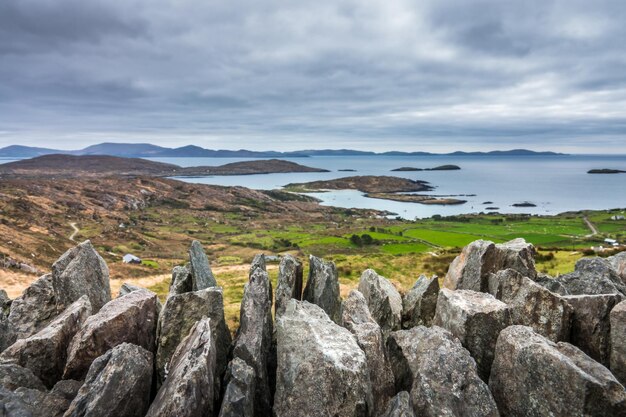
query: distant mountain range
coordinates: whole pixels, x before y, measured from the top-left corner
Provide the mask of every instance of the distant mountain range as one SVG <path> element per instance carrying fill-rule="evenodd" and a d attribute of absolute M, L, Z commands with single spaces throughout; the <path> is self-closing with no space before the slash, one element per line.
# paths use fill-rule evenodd
<path fill-rule="evenodd" d="M 464 152 L 460 151 L 443 154 L 424 152 L 412 152 L 392 151 L 379 153 L 346 149 L 334 150 L 330 149 L 316 150 L 305 150 L 288 152 L 270 151 L 228 150 L 211 150 L 192 145 L 176 148 L 170 148 L 149 144 L 101 143 L 78 150 L 71 151 L 14 145 L 0 149 L 0 158 L 28 158 L 53 154 L 80 155 L 105 155 L 123 157 L 138 157 L 142 158 L 157 157 L 224 157 L 257 158 L 296 157 L 325 156 L 365 156 L 370 155 L 393 156 L 422 156 L 439 155 L 462 156 L 480 155 L 511 156 L 566 155 L 553 152 L 539 152 L 523 149 L 518 149 L 503 151 L 479 152 Z"/>

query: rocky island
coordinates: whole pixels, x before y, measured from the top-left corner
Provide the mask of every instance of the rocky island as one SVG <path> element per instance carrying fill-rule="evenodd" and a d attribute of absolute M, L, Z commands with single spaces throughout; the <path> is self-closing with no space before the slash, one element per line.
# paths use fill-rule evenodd
<path fill-rule="evenodd" d="M 610 169 L 592 169 L 587 172 L 589 174 L 613 174 L 626 173 L 626 170 Z"/>
<path fill-rule="evenodd" d="M 332 190 L 357 190 L 363 192 L 366 197 L 380 199 L 384 199 L 394 201 L 416 203 L 434 205 L 432 204 L 447 205 L 462 204 L 467 201 L 445 196 L 444 197 L 418 194 L 405 194 L 410 193 L 430 191 L 434 189 L 428 182 L 398 177 L 386 176 L 353 176 L 330 180 L 307 182 L 309 183 L 292 183 L 285 186 L 286 191 L 306 193 L 307 192 L 320 192 Z"/>
<path fill-rule="evenodd" d="M 328 172 L 327 170 L 309 167 L 292 162 L 276 159 L 245 161 L 216 166 L 182 167 L 177 165 L 159 162 L 138 158 L 129 158 L 100 155 L 75 156 L 71 155 L 53 154 L 22 160 L 0 165 L 0 177 L 18 177 L 23 178 L 46 177 L 91 177 L 124 176 L 177 177 L 188 177 L 214 175 L 244 175 L 277 173 Z"/>
<path fill-rule="evenodd" d="M 391 170 L 393 172 L 401 172 L 424 171 L 441 171 L 458 170 L 462 169 L 459 166 L 455 165 L 447 164 L 449 165 L 443 165 L 432 168 L 423 168 L 407 167 L 403 167 Z"/>

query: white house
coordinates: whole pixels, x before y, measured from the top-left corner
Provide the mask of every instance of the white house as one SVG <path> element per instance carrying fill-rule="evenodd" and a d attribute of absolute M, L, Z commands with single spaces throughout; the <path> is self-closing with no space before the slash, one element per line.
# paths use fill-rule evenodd
<path fill-rule="evenodd" d="M 127 254 L 123 256 L 123 262 L 129 264 L 141 264 L 141 259 L 131 254 Z"/>

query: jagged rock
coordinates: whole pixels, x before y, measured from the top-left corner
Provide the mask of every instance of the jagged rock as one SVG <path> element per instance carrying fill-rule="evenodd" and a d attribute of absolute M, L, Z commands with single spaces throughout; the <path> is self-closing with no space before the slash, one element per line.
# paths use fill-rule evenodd
<path fill-rule="evenodd" d="M 558 280 L 548 275 L 544 274 L 540 274 L 534 281 L 538 284 L 544 287 L 550 291 L 556 294 L 563 295 L 568 295 L 569 293 L 566 287 Z"/>
<path fill-rule="evenodd" d="M 69 405 L 69 401 L 56 393 L 27 388 L 19 388 L 12 392 L 0 387 L 0 416 L 15 417 L 62 417 L 65 411 Z"/>
<path fill-rule="evenodd" d="M 240 316 L 240 323 L 233 349 L 233 356 L 241 359 L 254 369 L 255 378 L 254 411 L 255 415 L 271 415 L 272 401 L 270 388 L 268 362 L 272 344 L 273 325 L 272 316 L 272 286 L 266 270 L 263 255 L 255 257 L 250 270 L 249 280 L 244 287 L 244 293 L 241 305 Z"/>
<path fill-rule="evenodd" d="M 64 253 L 52 266 L 52 283 L 59 311 L 63 309 L 68 305 L 79 299 L 82 295 L 87 295 L 91 304 L 94 313 L 98 312 L 102 306 L 111 300 L 111 293 L 109 279 L 109 270 L 104 259 L 96 252 L 89 239 Z"/>
<path fill-rule="evenodd" d="M 515 239 L 499 245 L 489 241 L 480 240 L 474 241 L 464 248 L 461 254 L 454 259 L 444 280 L 443 287 L 450 289 L 463 289 L 487 292 L 489 275 L 498 271 L 511 268 L 532 279 L 537 276 L 534 259 L 535 250 L 532 244 L 526 243 L 525 239 Z"/>
<path fill-rule="evenodd" d="M 610 313 L 610 346 L 611 350 L 610 357 L 610 368 L 612 372 L 622 384 L 626 386 L 626 301 L 622 301 L 618 305 L 614 307 Z"/>
<path fill-rule="evenodd" d="M 346 329 L 335 324 L 321 308 L 305 301 L 301 302 L 292 299 L 288 303 L 284 314 L 277 319 L 277 335 L 278 355 L 277 386 L 274 407 L 275 417 L 297 417 L 305 415 L 311 417 L 365 417 L 370 415 L 372 408 L 371 388 L 369 381 L 367 362 L 365 355 L 358 345 L 354 336 Z"/>
<path fill-rule="evenodd" d="M 436 326 L 430 327 L 418 326 L 408 330 L 402 330 L 391 333 L 387 341 L 387 345 L 396 383 L 396 390 L 409 390 L 415 414 L 419 416 L 498 416 L 497 407 L 487 386 L 478 376 L 475 362 L 468 351 L 462 347 L 460 342 L 448 331 Z"/>
<path fill-rule="evenodd" d="M 565 341 L 569 340 L 573 310 L 569 303 L 557 294 L 553 293 L 530 279 L 511 269 L 507 269 L 491 275 L 489 279 L 490 293 L 511 307 L 511 324 L 525 325 L 531 327 L 540 334 L 545 336 L 554 341 Z"/>
<path fill-rule="evenodd" d="M 420 325 L 430 326 L 434 317 L 436 308 L 438 295 L 440 289 L 437 275 L 431 278 L 421 275 L 412 288 L 403 298 L 402 303 L 403 307 L 402 312 L 402 329 L 408 329 Z"/>
<path fill-rule="evenodd" d="M 609 371 L 572 345 L 563 342 L 555 343 L 536 333 L 528 326 L 511 326 L 501 332 L 498 341 L 489 384 L 502 415 L 511 416 L 542 416 L 546 415 L 573 416 L 611 416 L 626 415 L 626 392 Z"/>
<path fill-rule="evenodd" d="M 618 303 L 624 300 L 624 296 L 617 294 L 604 294 L 600 295 L 575 295 L 562 297 L 573 307 L 573 315 L 570 338 L 570 342 L 579 348 L 593 359 L 608 367 L 610 363 L 610 312 Z"/>
<path fill-rule="evenodd" d="M 303 269 L 302 263 L 292 256 L 288 254 L 282 257 L 279 268 L 275 300 L 275 315 L 278 316 L 284 312 L 287 302 L 292 298 L 298 300 L 302 299 Z"/>
<path fill-rule="evenodd" d="M 8 296 L 5 290 L 1 289 L 0 290 L 0 317 L 4 315 L 4 316 L 8 316 L 8 311 L 10 307 L 12 301 Z"/>
<path fill-rule="evenodd" d="M 175 295 L 168 298 L 159 317 L 156 361 L 158 377 L 161 382 L 167 377 L 170 360 L 179 343 L 187 336 L 195 323 L 205 317 L 209 317 L 213 333 L 213 338 L 216 348 L 217 355 L 216 368 L 216 374 L 220 379 L 228 363 L 228 355 L 232 339 L 224 315 L 223 290 L 218 287 L 211 287 L 203 290 Z"/>
<path fill-rule="evenodd" d="M 212 416 L 214 410 L 216 370 L 216 347 L 210 319 L 206 317 L 195 323 L 188 336 L 183 339 L 172 356 L 168 376 L 158 392 L 145 417 L 193 417 Z"/>
<path fill-rule="evenodd" d="M 4 336 L 0 335 L 0 345 L 4 338 L 4 346 L 0 346 L 0 351 L 12 344 L 18 339 L 26 338 L 38 332 L 51 322 L 58 314 L 56 302 L 52 284 L 52 279 L 51 275 L 44 275 L 35 281 L 25 290 L 21 296 L 12 301 L 9 314 L 7 318 L 7 332 Z"/>
<path fill-rule="evenodd" d="M 68 407 L 71 402 L 75 398 L 83 383 L 82 381 L 70 380 L 61 380 L 55 384 L 51 392 L 56 394 L 68 400 Z"/>
<path fill-rule="evenodd" d="M 64 373 L 64 378 L 77 379 L 83 379 L 93 361 L 110 349 L 125 342 L 136 344 L 151 352 L 155 352 L 155 341 L 157 318 L 157 298 L 154 293 L 142 289 L 113 300 L 108 303 L 96 314 L 88 318 L 81 329 L 73 338 L 68 349 L 67 362 Z"/>
<path fill-rule="evenodd" d="M 141 290 L 145 290 L 144 288 L 128 283 L 124 283 L 120 288 L 117 298 L 121 297 L 135 291 Z"/>
<path fill-rule="evenodd" d="M 626 285 L 626 251 L 617 254 L 606 259 L 607 260 Z"/>
<path fill-rule="evenodd" d="M 338 275 L 336 267 L 333 262 L 327 262 L 314 256 L 310 256 L 309 261 L 309 273 L 307 282 L 304 290 L 302 299 L 309 302 L 320 306 L 334 322 L 339 323 L 340 317 L 341 302 Z"/>
<path fill-rule="evenodd" d="M 255 377 L 254 369 L 245 363 L 242 359 L 234 358 L 229 364 L 225 379 L 226 388 L 219 415 L 219 417 L 254 417 L 254 407 Z"/>
<path fill-rule="evenodd" d="M 622 295 L 626 295 L 626 285 L 610 263 L 606 259 L 600 258 L 582 258 L 577 261 L 574 272 L 554 278 L 565 288 L 566 292 L 561 292 L 562 295 L 607 294 L 621 293 Z"/>
<path fill-rule="evenodd" d="M 106 417 L 110 416 L 123 417 L 143 417 L 149 406 L 153 366 L 152 353 L 138 346 L 128 343 L 123 343 L 106 352 L 91 364 L 84 383 L 71 403 L 65 415 L 67 417 Z"/>
<path fill-rule="evenodd" d="M 386 354 L 382 330 L 372 317 L 364 297 L 359 291 L 353 290 L 343 302 L 342 307 L 342 325 L 354 335 L 359 346 L 365 354 L 369 371 L 369 377 L 372 389 L 374 413 L 378 415 L 384 411 L 388 400 L 395 394 L 392 370 Z"/>
<path fill-rule="evenodd" d="M 504 303 L 496 299 L 490 294 L 466 290 L 452 291 L 444 288 L 440 291 L 435 318 L 433 324 L 449 331 L 460 340 L 462 345 L 468 350 L 476 362 L 478 374 L 484 381 L 488 381 L 497 339 L 499 332 L 510 325 L 510 308 Z"/>
<path fill-rule="evenodd" d="M 13 391 L 21 387 L 45 391 L 46 387 L 37 376 L 35 376 L 31 370 L 13 363 L 8 363 L 4 364 L 0 364 L 0 386 L 12 391 Z"/>
<path fill-rule="evenodd" d="M 192 277 L 192 290 L 195 291 L 217 286 L 217 282 L 212 272 L 208 259 L 200 242 L 196 240 L 194 240 L 191 245 L 189 250 L 190 266 L 190 270 Z"/>
<path fill-rule="evenodd" d="M 409 393 L 406 391 L 400 391 L 395 397 L 391 399 L 385 412 L 380 417 L 415 417 L 412 406 Z"/>
<path fill-rule="evenodd" d="M 85 320 L 91 312 L 91 308 L 88 297 L 84 296 L 72 304 L 61 314 L 48 325 L 37 333 L 25 339 L 20 339 L 4 351 L 0 356 L 0 363 L 14 363 L 29 369 L 47 386 L 51 387 L 60 379 L 66 362 L 68 345 Z"/>
<path fill-rule="evenodd" d="M 358 289 L 363 295 L 368 304 L 369 310 L 373 318 L 380 326 L 385 335 L 392 331 L 400 329 L 403 309 L 402 299 L 399 293 L 391 283 L 386 278 L 379 275 L 372 269 L 365 270 L 360 278 Z"/>
<path fill-rule="evenodd" d="M 170 286 L 169 291 L 168 297 L 174 295 L 182 294 L 193 291 L 193 285 L 191 272 L 188 267 L 184 266 L 175 266 L 172 271 L 172 278 Z"/>

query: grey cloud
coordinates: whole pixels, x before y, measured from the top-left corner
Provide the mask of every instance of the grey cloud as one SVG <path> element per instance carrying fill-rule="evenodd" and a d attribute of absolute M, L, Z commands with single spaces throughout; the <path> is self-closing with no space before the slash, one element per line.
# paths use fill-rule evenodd
<path fill-rule="evenodd" d="M 37 146 L 60 136 L 71 143 L 86 144 L 101 140 L 137 140 L 171 145 L 193 143 L 213 147 L 266 148 L 276 138 L 275 148 L 303 145 L 325 147 L 371 147 L 392 146 L 399 149 L 452 148 L 468 149 L 485 145 L 495 148 L 565 146 L 566 141 L 581 151 L 597 151 L 599 143 L 626 151 L 626 144 L 615 139 L 626 133 L 626 51 L 625 4 L 621 1 L 488 1 L 332 0 L 297 2 L 239 0 L 231 2 L 144 0 L 81 1 L 77 0 L 5 0 L 0 5 L 0 130 L 0 145 L 28 141 Z"/>

